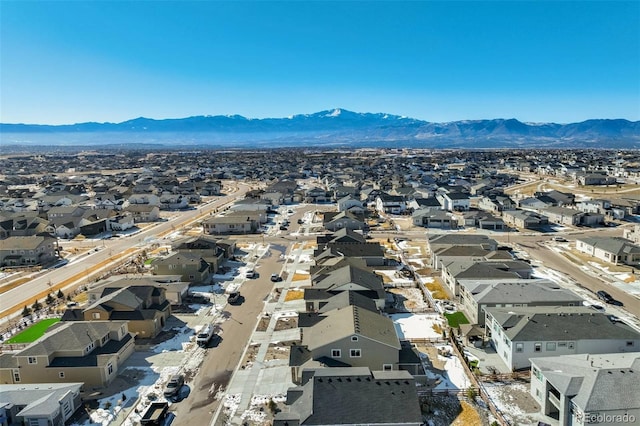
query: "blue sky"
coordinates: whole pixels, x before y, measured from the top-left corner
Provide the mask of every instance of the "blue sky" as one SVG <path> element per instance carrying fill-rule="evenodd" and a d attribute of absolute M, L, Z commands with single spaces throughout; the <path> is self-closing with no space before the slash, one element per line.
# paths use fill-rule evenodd
<path fill-rule="evenodd" d="M 141 116 L 166 119 L 197 115 L 239 114 L 249 117 L 281 117 L 339 107 L 361 112 L 385 112 L 433 121 L 512 117 L 524 121 L 576 122 L 591 118 L 623 118 L 640 121 L 640 1 L 469 1 L 427 2 L 337 1 L 178 1 L 0 1 L 0 122 L 57 124 L 90 121 L 117 122 Z"/>

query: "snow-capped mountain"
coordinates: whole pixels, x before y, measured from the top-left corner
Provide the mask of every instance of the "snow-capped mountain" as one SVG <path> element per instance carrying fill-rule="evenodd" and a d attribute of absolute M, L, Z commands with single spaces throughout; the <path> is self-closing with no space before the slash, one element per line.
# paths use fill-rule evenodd
<path fill-rule="evenodd" d="M 298 114 L 283 118 L 250 119 L 239 115 L 197 116 L 177 119 L 156 120 L 142 117 L 118 123 L 82 123 L 67 125 L 0 124 L 0 144 L 28 143 L 71 144 L 119 143 L 130 140 L 161 144 L 234 145 L 261 143 L 270 146 L 289 146 L 294 145 L 321 146 L 329 144 L 374 146 L 393 143 L 405 146 L 438 147 L 444 146 L 463 147 L 524 147 L 528 146 L 605 147 L 640 147 L 640 123 L 621 119 L 614 120 L 596 119 L 572 124 L 540 123 L 524 123 L 514 119 L 468 120 L 443 123 L 434 123 L 386 113 L 361 113 L 336 108 L 311 114 Z"/>

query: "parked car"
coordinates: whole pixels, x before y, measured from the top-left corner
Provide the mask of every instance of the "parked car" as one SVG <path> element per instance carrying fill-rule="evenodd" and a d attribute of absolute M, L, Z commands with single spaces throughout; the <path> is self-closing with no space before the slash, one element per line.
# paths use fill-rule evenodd
<path fill-rule="evenodd" d="M 247 271 L 245 275 L 247 279 L 248 278 L 253 278 L 257 275 L 256 274 L 255 270 L 251 269 L 252 270 Z"/>
<path fill-rule="evenodd" d="M 152 402 L 148 408 L 142 416 L 140 420 L 140 424 L 144 426 L 158 426 L 164 423 L 167 416 L 169 406 L 167 402 Z"/>
<path fill-rule="evenodd" d="M 603 290 L 601 290 L 596 293 L 599 299 L 605 302 L 606 303 L 610 304 L 614 302 L 614 298 L 607 292 Z"/>
<path fill-rule="evenodd" d="M 240 293 L 236 291 L 229 294 L 228 299 L 228 303 L 233 305 L 238 304 L 241 302 L 241 297 L 242 297 Z"/>
<path fill-rule="evenodd" d="M 302 219 L 298 219 L 297 222 L 299 224 L 303 224 L 304 222 L 304 220 Z"/>
<path fill-rule="evenodd" d="M 568 242 L 568 240 L 566 238 L 558 236 L 554 236 L 556 237 L 553 237 L 553 241 L 560 242 Z"/>
<path fill-rule="evenodd" d="M 205 326 L 198 332 L 198 333 L 196 337 L 196 343 L 200 346 L 206 346 L 212 338 L 214 334 L 214 328 L 213 324 L 209 324 Z"/>
<path fill-rule="evenodd" d="M 179 374 L 177 375 L 173 375 L 165 387 L 163 393 L 165 397 L 171 397 L 176 395 L 184 384 L 184 375 Z"/>
<path fill-rule="evenodd" d="M 277 282 L 282 281 L 282 277 L 275 273 L 273 273 L 270 278 L 272 282 Z"/>
<path fill-rule="evenodd" d="M 286 230 L 288 229 L 287 226 L 283 225 L 282 225 L 278 228 L 281 230 Z"/>

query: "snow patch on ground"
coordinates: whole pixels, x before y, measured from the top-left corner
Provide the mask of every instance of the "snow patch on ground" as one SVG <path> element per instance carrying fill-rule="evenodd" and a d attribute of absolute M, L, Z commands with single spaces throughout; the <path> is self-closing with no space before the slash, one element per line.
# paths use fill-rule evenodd
<path fill-rule="evenodd" d="M 442 333 L 434 330 L 433 326 L 436 325 L 440 327 L 444 327 L 444 321 L 439 315 L 421 314 L 393 314 L 389 317 L 392 319 L 397 332 L 400 339 L 442 339 Z"/>

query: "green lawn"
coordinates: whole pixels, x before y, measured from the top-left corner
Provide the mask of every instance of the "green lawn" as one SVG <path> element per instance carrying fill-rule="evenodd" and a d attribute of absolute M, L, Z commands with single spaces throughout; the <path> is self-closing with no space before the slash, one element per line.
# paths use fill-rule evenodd
<path fill-rule="evenodd" d="M 154 258 L 150 258 L 146 260 L 145 259 L 144 265 L 147 266 L 151 265 L 154 260 Z"/>
<path fill-rule="evenodd" d="M 9 344 L 16 343 L 30 343 L 36 340 L 43 335 L 48 328 L 61 320 L 58 318 L 52 318 L 48 319 L 45 319 L 35 324 L 16 335 L 10 339 L 5 342 Z"/>
<path fill-rule="evenodd" d="M 467 324 L 470 322 L 469 321 L 464 314 L 465 313 L 459 312 L 455 312 L 450 314 L 446 313 L 444 314 L 448 321 L 449 326 L 453 328 L 457 328 L 460 324 Z"/>

